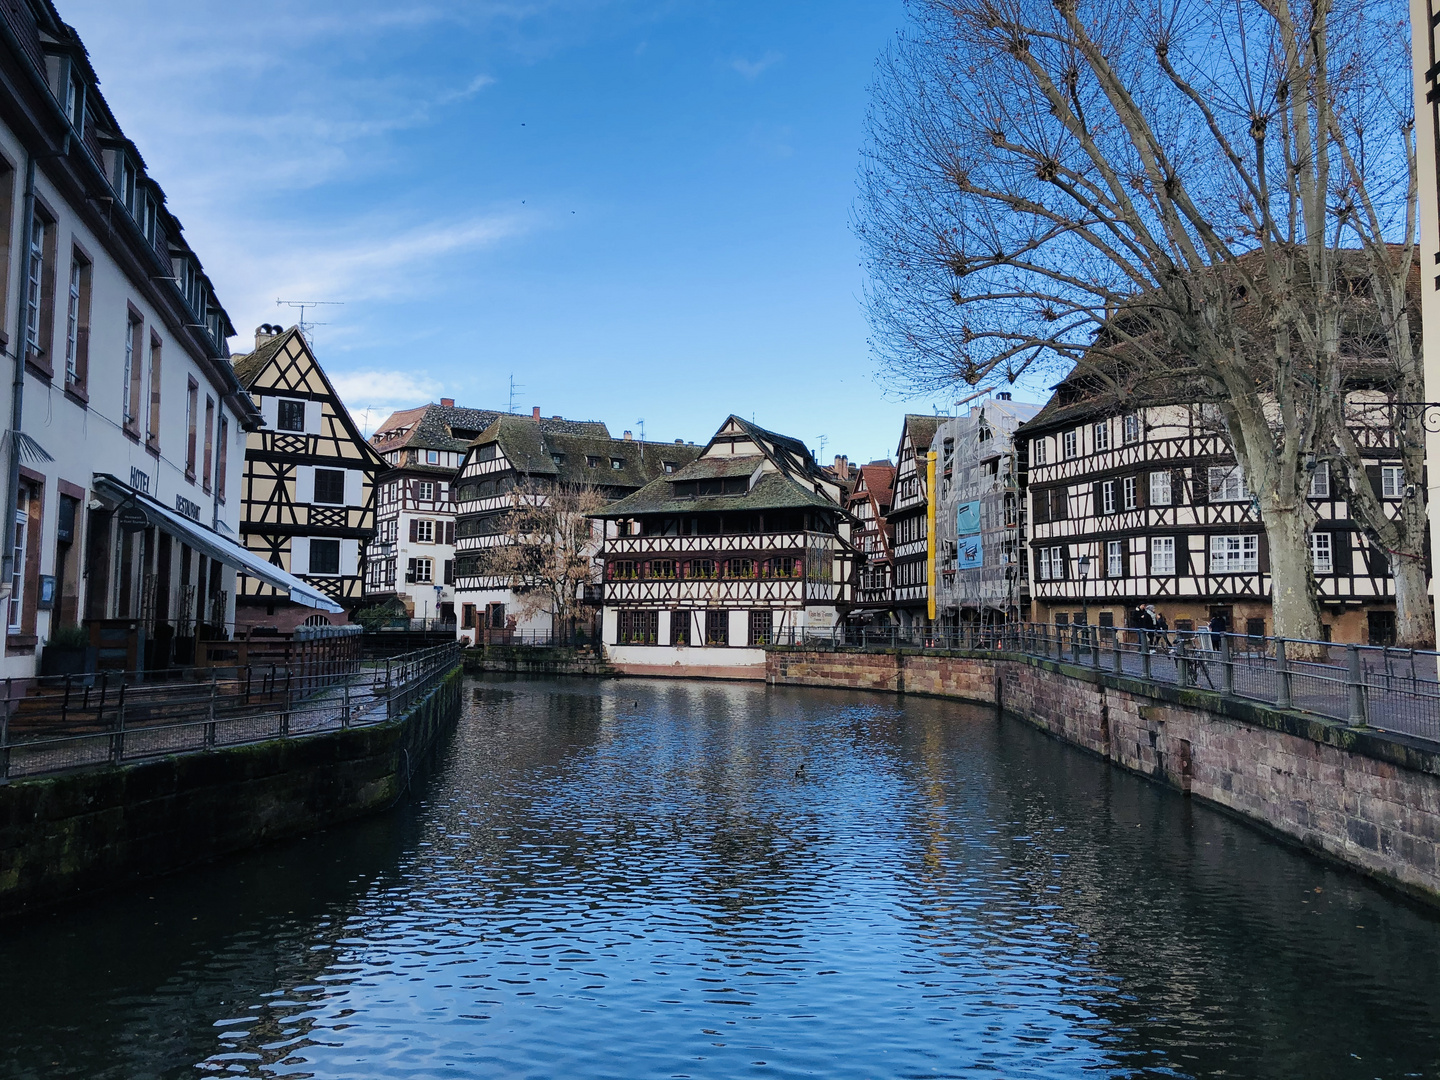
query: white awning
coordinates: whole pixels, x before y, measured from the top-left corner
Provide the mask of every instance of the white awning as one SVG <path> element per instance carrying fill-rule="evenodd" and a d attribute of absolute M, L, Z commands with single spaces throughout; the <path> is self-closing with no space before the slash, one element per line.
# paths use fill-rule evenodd
<path fill-rule="evenodd" d="M 263 557 L 200 523 L 164 506 L 148 494 L 136 490 L 111 475 L 98 473 L 93 476 L 96 490 L 141 508 L 151 524 L 212 558 L 245 574 L 287 592 L 291 600 L 306 606 L 333 613 L 343 612 L 344 608 L 310 584 L 267 561 Z"/>

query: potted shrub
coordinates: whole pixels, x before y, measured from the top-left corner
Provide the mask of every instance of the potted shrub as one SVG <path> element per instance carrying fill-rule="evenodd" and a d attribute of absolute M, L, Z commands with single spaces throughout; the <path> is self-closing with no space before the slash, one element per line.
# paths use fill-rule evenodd
<path fill-rule="evenodd" d="M 98 649 L 91 646 L 88 632 L 84 627 L 71 626 L 54 628 L 42 651 L 40 675 L 45 676 L 59 676 L 92 673 L 97 669 Z"/>

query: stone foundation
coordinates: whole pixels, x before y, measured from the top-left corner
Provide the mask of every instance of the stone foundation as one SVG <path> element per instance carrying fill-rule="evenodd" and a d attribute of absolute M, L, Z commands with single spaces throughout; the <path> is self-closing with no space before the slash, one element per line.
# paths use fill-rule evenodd
<path fill-rule="evenodd" d="M 1068 742 L 1091 751 L 1120 766 L 1220 806 L 1290 840 L 1440 905 L 1440 748 L 1421 741 L 1203 692 L 1163 686 L 1051 661 L 946 654 L 817 652 L 777 649 L 768 654 L 767 677 L 769 683 L 926 694 L 994 705 Z"/>

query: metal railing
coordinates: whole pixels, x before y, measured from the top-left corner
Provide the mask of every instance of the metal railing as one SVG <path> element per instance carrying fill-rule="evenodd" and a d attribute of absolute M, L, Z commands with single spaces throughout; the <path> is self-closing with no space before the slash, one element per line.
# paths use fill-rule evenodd
<path fill-rule="evenodd" d="M 1029 656 L 1083 666 L 1143 681 L 1197 689 L 1435 741 L 1440 741 L 1440 655 L 1433 651 L 1211 632 L 1207 629 L 1162 631 L 1098 626 L 1014 623 L 939 627 L 880 627 L 786 628 L 777 634 L 775 645 L 840 651 L 898 649 L 926 652 L 963 651 Z"/>
<path fill-rule="evenodd" d="M 355 658 L 324 666 L 240 666 L 229 668 L 189 669 L 167 682 L 154 682 L 154 673 L 105 673 L 49 679 L 6 680 L 0 707 L 0 780 L 139 761 L 154 757 L 271 740 L 297 738 L 328 731 L 375 724 L 400 716 L 460 664 L 462 647 L 456 642 L 370 663 Z"/>

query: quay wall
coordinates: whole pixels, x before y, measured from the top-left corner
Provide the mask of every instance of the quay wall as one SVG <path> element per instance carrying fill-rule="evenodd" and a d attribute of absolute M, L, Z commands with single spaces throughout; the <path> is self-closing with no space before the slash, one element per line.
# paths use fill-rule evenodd
<path fill-rule="evenodd" d="M 582 648 L 557 648 L 516 645 L 491 645 L 469 648 L 464 651 L 464 669 L 471 673 L 489 673 L 548 676 L 567 675 L 595 677 L 606 677 L 622 674 L 595 651 Z"/>
<path fill-rule="evenodd" d="M 1117 765 L 1222 808 L 1325 857 L 1357 869 L 1431 903 L 1440 904 L 1440 749 L 1423 741 L 1196 690 L 1154 684 L 1069 664 L 1032 658 L 902 652 L 815 652 L 778 648 L 768 654 L 767 679 L 771 684 L 829 687 L 930 695 L 994 705 L 1064 741 L 1092 752 Z"/>
<path fill-rule="evenodd" d="M 461 671 L 458 667 L 402 717 L 382 724 L 178 755 L 118 767 L 13 781 L 0 787 L 0 917 L 34 910 L 389 808 L 403 794 L 422 758 L 459 716 Z"/>

